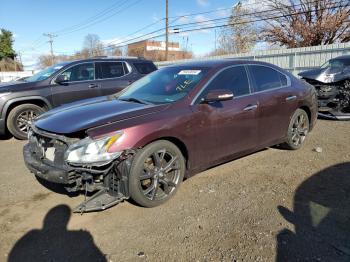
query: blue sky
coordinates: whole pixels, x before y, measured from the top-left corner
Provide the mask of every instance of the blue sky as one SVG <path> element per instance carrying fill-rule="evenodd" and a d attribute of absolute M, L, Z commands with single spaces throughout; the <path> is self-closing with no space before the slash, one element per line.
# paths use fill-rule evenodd
<path fill-rule="evenodd" d="M 15 37 L 15 50 L 21 52 L 23 64 L 29 65 L 36 64 L 38 55 L 49 52 L 49 45 L 42 33 L 57 32 L 58 37 L 54 39 L 54 53 L 70 54 L 82 48 L 84 37 L 88 34 L 97 34 L 105 43 L 122 41 L 126 36 L 133 37 L 164 27 L 164 20 L 160 21 L 152 26 L 132 36 L 127 36 L 149 24 L 154 23 L 165 17 L 165 0 L 105 0 L 101 1 L 85 0 L 21 0 L 5 0 L 1 2 L 0 15 L 0 28 L 4 28 L 13 32 Z M 235 4 L 238 0 L 169 0 L 169 17 L 181 16 L 191 13 L 197 13 L 215 10 L 215 12 L 188 17 L 174 18 L 168 20 L 174 24 L 203 21 L 209 19 L 228 16 L 231 5 Z M 189 39 L 188 46 L 197 55 L 202 55 L 214 49 L 215 41 L 214 30 L 204 30 L 178 35 L 171 35 L 170 40 L 185 44 L 187 35 Z M 91 22 L 91 18 L 105 9 L 104 15 Z"/>

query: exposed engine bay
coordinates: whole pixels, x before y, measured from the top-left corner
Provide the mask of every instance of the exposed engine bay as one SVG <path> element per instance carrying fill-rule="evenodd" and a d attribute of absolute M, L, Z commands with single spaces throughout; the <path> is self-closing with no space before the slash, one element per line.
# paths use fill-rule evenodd
<path fill-rule="evenodd" d="M 344 56 L 330 60 L 320 68 L 299 73 L 300 76 L 307 82 L 316 88 L 318 95 L 319 116 L 329 119 L 344 120 L 350 120 L 350 56 Z"/>

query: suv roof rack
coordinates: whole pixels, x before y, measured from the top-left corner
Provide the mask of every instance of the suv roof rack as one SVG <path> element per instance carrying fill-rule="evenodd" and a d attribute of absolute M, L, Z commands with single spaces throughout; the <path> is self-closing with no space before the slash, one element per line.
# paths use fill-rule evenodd
<path fill-rule="evenodd" d="M 111 58 L 128 59 L 144 59 L 142 60 L 146 59 L 144 57 L 128 56 L 95 56 L 91 58 L 103 58 L 107 59 Z"/>

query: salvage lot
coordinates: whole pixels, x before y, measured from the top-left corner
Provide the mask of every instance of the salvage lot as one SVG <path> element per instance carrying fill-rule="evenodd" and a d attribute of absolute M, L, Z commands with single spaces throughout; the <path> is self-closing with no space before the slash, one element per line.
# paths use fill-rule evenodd
<path fill-rule="evenodd" d="M 83 196 L 69 196 L 52 192 L 39 184 L 24 166 L 21 153 L 24 142 L 12 139 L 0 141 L 0 255 L 0 261 L 7 260 L 12 249 L 11 257 L 15 258 L 25 254 L 38 255 L 43 259 L 58 260 L 66 255 L 70 258 L 82 258 L 89 255 L 90 260 L 102 259 L 106 257 L 108 261 L 178 261 L 182 260 L 247 261 L 270 261 L 276 258 L 281 262 L 299 255 L 305 259 L 327 261 L 350 261 L 350 122 L 318 121 L 317 125 L 308 138 L 303 148 L 298 151 L 289 151 L 271 148 L 208 170 L 184 182 L 175 197 L 162 206 L 150 209 L 142 208 L 126 202 L 103 212 L 80 215 L 69 213 L 69 208 L 73 208 L 83 200 Z M 321 153 L 313 151 L 317 147 L 323 148 Z M 45 225 L 43 229 L 43 220 L 48 213 Z M 290 215 L 286 208 L 295 212 Z M 68 227 L 64 227 L 69 218 Z M 87 247 L 86 251 L 81 251 L 83 247 Z"/>

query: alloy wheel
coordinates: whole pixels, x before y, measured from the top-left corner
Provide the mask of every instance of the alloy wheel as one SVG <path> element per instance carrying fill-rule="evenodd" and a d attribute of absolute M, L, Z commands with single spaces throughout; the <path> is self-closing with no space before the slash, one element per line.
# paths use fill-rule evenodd
<path fill-rule="evenodd" d="M 30 125 L 30 123 L 34 118 L 38 116 L 38 113 L 33 110 L 28 110 L 21 112 L 18 116 L 16 120 L 17 128 L 23 132 L 27 133 L 29 129 Z"/>
<path fill-rule="evenodd" d="M 301 145 L 304 141 L 308 133 L 309 127 L 308 123 L 308 119 L 302 114 L 299 114 L 295 119 L 293 123 L 291 132 L 292 134 L 292 143 L 296 146 L 297 146 Z"/>
<path fill-rule="evenodd" d="M 161 149 L 153 153 L 148 157 L 145 160 L 142 174 L 139 176 L 140 184 L 141 189 L 143 194 L 147 199 L 152 200 L 161 200 L 168 197 L 175 189 L 178 184 L 179 184 L 181 175 L 180 170 L 179 156 L 175 155 L 176 154 L 170 152 L 165 149 Z"/>

